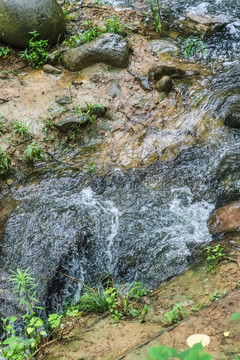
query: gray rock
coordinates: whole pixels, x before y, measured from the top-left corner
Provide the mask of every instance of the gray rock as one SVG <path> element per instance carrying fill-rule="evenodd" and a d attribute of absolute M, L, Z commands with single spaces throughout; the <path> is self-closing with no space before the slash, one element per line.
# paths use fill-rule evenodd
<path fill-rule="evenodd" d="M 55 122 L 55 127 L 62 131 L 62 132 L 66 132 L 74 127 L 78 125 L 81 125 L 88 122 L 89 119 L 87 115 L 81 115 L 79 116 L 71 116 L 59 121 L 56 124 Z"/>
<path fill-rule="evenodd" d="M 71 104 L 72 102 L 72 100 L 70 96 L 63 96 L 61 97 L 57 95 L 55 98 L 56 103 L 61 104 L 59 105 L 64 105 Z"/>
<path fill-rule="evenodd" d="M 47 64 L 45 64 L 42 68 L 42 69 L 45 73 L 57 75 L 62 73 L 62 70 L 55 67 L 51 65 Z"/>
<path fill-rule="evenodd" d="M 183 28 L 185 35 L 200 35 L 209 36 L 218 31 L 222 29 L 227 23 L 223 17 L 217 16 L 211 16 L 207 14 L 201 14 L 194 12 L 190 12 L 185 15 L 185 20 L 180 24 L 184 27 Z"/>
<path fill-rule="evenodd" d="M 19 48 L 27 48 L 30 37 L 29 33 L 36 30 L 40 35 L 42 39 L 47 39 L 50 44 L 55 44 L 57 41 L 60 34 L 64 34 L 65 30 L 65 22 L 63 13 L 61 8 L 55 0 L 0 0 L 0 41 Z"/>
<path fill-rule="evenodd" d="M 169 93 L 172 89 L 173 85 L 172 80 L 169 76 L 163 76 L 157 83 L 155 88 L 157 91 L 162 92 Z"/>
<path fill-rule="evenodd" d="M 181 54 L 181 51 L 179 47 L 172 42 L 168 40 L 150 40 L 149 43 L 148 49 L 155 54 L 167 53 L 173 57 Z"/>
<path fill-rule="evenodd" d="M 120 88 L 119 82 L 116 80 L 112 80 L 111 82 L 110 80 L 109 86 L 108 84 L 107 91 L 108 95 L 112 97 L 113 98 L 117 97 L 117 96 L 122 94 L 122 92 Z"/>
<path fill-rule="evenodd" d="M 55 127 L 64 132 L 66 132 L 75 127 L 78 125 L 81 125 L 86 123 L 90 121 L 89 116 L 86 112 L 88 110 L 84 109 L 81 111 L 84 113 L 77 115 L 72 115 L 66 118 L 55 123 Z M 91 116 L 95 114 L 95 117 L 100 117 L 105 115 L 107 111 L 107 107 L 103 106 L 98 106 L 96 105 L 91 111 Z"/>
<path fill-rule="evenodd" d="M 71 71 L 77 71 L 97 63 L 103 63 L 117 67 L 124 68 L 128 66 L 129 60 L 129 48 L 127 42 L 123 36 L 116 34 L 109 34 L 107 33 L 100 36 L 96 39 L 88 43 L 76 48 L 71 49 L 65 52 L 63 56 L 63 64 L 65 68 Z"/>
<path fill-rule="evenodd" d="M 149 85 L 149 80 L 148 76 L 137 76 L 136 78 L 138 82 L 142 89 L 144 89 L 146 91 L 150 91 L 152 90 L 150 84 Z"/>

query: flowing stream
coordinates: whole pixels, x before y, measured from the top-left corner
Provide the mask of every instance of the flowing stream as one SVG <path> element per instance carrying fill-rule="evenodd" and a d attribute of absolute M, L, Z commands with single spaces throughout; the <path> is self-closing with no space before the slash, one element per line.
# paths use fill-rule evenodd
<path fill-rule="evenodd" d="M 240 198 L 240 172 L 239 157 L 240 139 L 239 130 L 219 126 L 208 140 L 183 151 L 173 160 L 166 162 L 158 162 L 146 168 L 123 171 L 117 168 L 103 176 L 93 176 L 90 182 L 86 182 L 86 176 L 73 169 L 56 169 L 36 172 L 32 179 L 23 178 L 12 187 L 10 193 L 1 195 L 18 202 L 7 222 L 1 242 L 0 266 L 2 270 L 0 282 L 3 288 L 10 269 L 30 267 L 33 274 L 39 284 L 39 298 L 50 308 L 58 308 L 64 299 L 79 293 L 81 287 L 62 274 L 66 274 L 93 285 L 104 275 L 112 274 L 116 282 L 125 282 L 140 281 L 146 286 L 151 288 L 181 272 L 190 264 L 194 251 L 212 240 L 207 227 L 207 221 L 211 213 L 216 207 Z M 240 48 L 239 44 L 240 28 L 239 0 L 202 2 L 196 0 L 193 5 L 186 0 L 170 1 L 166 3 L 171 6 L 175 18 L 181 18 L 187 10 L 223 16 L 228 24 L 223 32 L 208 39 L 211 55 L 209 59 L 213 67 L 213 77 L 208 78 L 202 109 L 203 115 L 207 113 L 213 117 L 223 116 L 232 109 L 239 114 L 240 100 Z M 190 121 L 192 114 L 187 111 L 179 116 Z M 2 303 L 7 307 L 11 301 L 7 295 Z M 130 0 L 121 6 L 127 7 L 132 5 Z"/>

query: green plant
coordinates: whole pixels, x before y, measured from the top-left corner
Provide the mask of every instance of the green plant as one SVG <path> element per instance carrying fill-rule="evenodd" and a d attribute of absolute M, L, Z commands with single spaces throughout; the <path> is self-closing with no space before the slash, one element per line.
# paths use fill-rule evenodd
<path fill-rule="evenodd" d="M 209 50 L 207 44 L 205 43 L 201 40 L 197 38 L 191 37 L 184 41 L 184 56 L 188 58 L 189 58 L 195 55 L 205 56 L 208 54 Z"/>
<path fill-rule="evenodd" d="M 18 121 L 17 123 L 13 123 L 13 125 L 15 128 L 15 130 L 14 131 L 19 133 L 19 135 L 23 138 L 27 136 L 28 134 L 28 130 L 31 124 L 31 121 L 27 126 L 27 122 L 26 120 L 24 124 L 22 121 Z"/>
<path fill-rule="evenodd" d="M 222 297 L 223 296 L 219 290 L 217 290 L 212 294 L 210 295 L 210 299 L 211 301 L 215 301 Z"/>
<path fill-rule="evenodd" d="M 196 344 L 191 348 L 178 352 L 178 350 L 177 349 L 166 346 L 162 346 L 162 345 L 155 347 L 151 348 L 148 350 L 149 354 L 149 357 L 144 359 L 145 360 L 169 360 L 175 358 L 173 359 L 190 360 L 210 360 L 213 358 L 210 354 L 204 353 L 202 352 L 204 348 L 203 347 L 199 342 L 198 344 Z"/>
<path fill-rule="evenodd" d="M 6 175 L 9 170 L 11 164 L 11 160 L 10 158 L 5 151 L 2 150 L 0 146 L 0 175 Z"/>
<path fill-rule="evenodd" d="M 9 48 L 2 45 L 1 47 L 0 45 L 0 59 L 1 57 L 6 58 L 8 54 L 10 51 L 10 49 Z"/>
<path fill-rule="evenodd" d="M 88 121 L 91 123 L 93 123 L 96 118 L 99 114 L 101 110 L 99 110 L 104 108 L 104 105 L 100 104 L 98 104 L 86 103 L 86 108 L 84 109 L 82 109 L 76 106 L 73 111 L 74 111 L 74 113 L 79 115 L 86 116 Z M 84 120 L 83 121 L 84 123 Z"/>
<path fill-rule="evenodd" d="M 89 162 L 87 169 L 87 171 L 89 174 L 96 171 L 96 164 L 92 162 Z"/>
<path fill-rule="evenodd" d="M 172 309 L 168 312 L 164 313 L 163 323 L 164 322 L 169 323 L 169 324 L 181 322 L 180 321 L 186 316 L 186 312 L 184 307 L 183 306 L 184 303 L 182 302 L 175 304 Z"/>
<path fill-rule="evenodd" d="M 223 260 L 226 255 L 225 250 L 221 245 L 222 244 L 218 244 L 214 246 L 209 246 L 203 249 L 206 255 L 207 256 L 206 261 L 207 270 L 210 271 L 214 270 L 215 267 Z"/>
<path fill-rule="evenodd" d="M 14 286 L 13 294 L 18 294 L 21 307 L 28 310 L 22 318 L 25 324 L 24 336 L 17 336 L 14 328 L 17 318 L 13 316 L 1 319 L 3 324 L 3 329 L 5 332 L 5 339 L 1 343 L 1 355 L 3 355 L 4 359 L 19 360 L 24 360 L 36 351 L 36 349 L 48 339 L 51 334 L 47 337 L 47 328 L 49 328 L 57 333 L 59 331 L 60 327 L 61 316 L 57 314 L 50 314 L 48 317 L 47 324 L 40 318 L 35 315 L 35 310 L 38 309 L 45 310 L 41 307 L 35 306 L 38 302 L 35 296 L 37 291 L 37 285 L 34 278 L 30 275 L 29 268 L 24 271 L 18 268 L 16 272 L 12 271 L 12 275 L 9 280 Z"/>
<path fill-rule="evenodd" d="M 139 282 L 135 282 L 131 284 L 123 284 L 116 286 L 112 284 L 107 283 L 105 291 L 101 288 L 94 289 L 85 285 L 84 286 L 86 289 L 83 294 L 80 298 L 79 305 L 79 309 L 85 313 L 88 312 L 95 312 L 100 313 L 108 310 L 111 316 L 115 321 L 119 321 L 122 316 L 131 316 L 140 319 L 141 322 L 145 320 L 146 315 L 150 308 L 150 304 L 143 305 L 138 303 L 139 299 L 143 296 L 147 294 L 148 292 Z"/>
<path fill-rule="evenodd" d="M 85 287 L 84 285 L 85 290 L 79 301 L 79 309 L 85 313 L 92 312 L 101 313 L 107 310 L 108 310 L 108 305 L 105 294 L 104 293 L 101 288 L 94 289 L 85 285 Z"/>
<path fill-rule="evenodd" d="M 155 28 L 157 32 L 161 32 L 162 30 L 161 15 L 161 11 L 162 7 L 160 1 L 161 0 L 151 0 L 151 4 L 150 4 L 152 16 L 154 22 Z"/>
<path fill-rule="evenodd" d="M 29 145 L 28 144 L 28 148 L 25 150 L 26 154 L 26 158 L 28 162 L 34 161 L 32 160 L 36 158 L 43 161 L 44 157 L 44 152 L 43 150 L 39 148 L 39 144 L 36 142 Z"/>
<path fill-rule="evenodd" d="M 123 30 L 123 28 L 118 21 L 117 16 L 113 16 L 112 18 L 108 18 L 106 21 L 105 26 L 105 32 L 115 33 L 120 34 Z"/>
<path fill-rule="evenodd" d="M 48 49 L 49 45 L 48 44 L 48 40 L 39 40 L 39 34 L 35 31 L 28 33 L 33 36 L 30 38 L 29 43 L 28 49 L 26 49 L 19 54 L 21 54 L 21 58 L 25 58 L 28 62 L 28 65 L 32 67 L 33 68 L 39 69 L 48 61 L 49 57 Z"/>

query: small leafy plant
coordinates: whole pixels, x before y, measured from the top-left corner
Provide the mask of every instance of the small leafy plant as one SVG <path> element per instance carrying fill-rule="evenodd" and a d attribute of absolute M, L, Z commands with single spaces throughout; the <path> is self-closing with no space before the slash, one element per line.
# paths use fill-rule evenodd
<path fill-rule="evenodd" d="M 6 175 L 10 168 L 11 163 L 11 159 L 10 158 L 5 151 L 2 150 L 0 146 L 0 175 Z"/>
<path fill-rule="evenodd" d="M 84 109 L 78 108 L 80 107 L 75 107 L 74 112 L 79 115 L 86 116 L 88 121 L 91 123 L 93 123 L 96 119 L 99 114 L 104 107 L 104 105 L 100 104 L 98 104 L 86 103 L 86 108 Z"/>
<path fill-rule="evenodd" d="M 108 18 L 106 21 L 105 26 L 105 32 L 120 34 L 123 30 L 123 26 L 121 26 L 117 18 L 117 16 L 113 16 L 112 18 Z"/>
<path fill-rule="evenodd" d="M 9 48 L 2 45 L 1 47 L 0 45 L 0 58 L 3 57 L 1 58 L 6 58 L 8 55 L 10 51 L 10 50 Z"/>
<path fill-rule="evenodd" d="M 214 270 L 219 263 L 223 260 L 226 255 L 225 250 L 221 245 L 222 244 L 218 244 L 214 246 L 209 246 L 203 249 L 207 257 L 206 259 L 206 263 L 207 269 L 209 272 Z"/>
<path fill-rule="evenodd" d="M 117 322 L 124 316 L 131 316 L 140 319 L 141 322 L 145 320 L 146 315 L 150 308 L 150 304 L 144 304 L 146 305 L 139 304 L 139 299 L 144 296 L 149 292 L 138 282 L 135 282 L 131 284 L 124 284 L 116 286 L 112 284 L 104 290 L 99 288 L 95 289 L 88 287 L 81 297 L 79 303 L 79 309 L 84 312 L 95 312 L 100 313 L 108 310 L 112 318 Z"/>
<path fill-rule="evenodd" d="M 87 169 L 87 171 L 89 174 L 96 171 L 96 164 L 92 162 L 89 162 Z"/>
<path fill-rule="evenodd" d="M 48 47 L 49 49 L 48 40 L 40 40 L 39 38 L 39 34 L 35 31 L 28 33 L 33 36 L 30 38 L 29 43 L 28 49 L 26 49 L 20 53 L 22 58 L 26 59 L 28 61 L 28 65 L 32 67 L 33 68 L 40 69 L 48 60 L 49 58 Z"/>
<path fill-rule="evenodd" d="M 210 299 L 211 301 L 215 301 L 222 297 L 223 296 L 219 290 L 217 290 L 212 294 L 210 295 Z"/>
<path fill-rule="evenodd" d="M 21 336 L 16 335 L 15 326 L 17 318 L 13 316 L 1 319 L 3 324 L 3 329 L 5 332 L 5 339 L 1 341 L 0 346 L 1 355 L 6 359 L 17 360 L 24 360 L 33 354 L 40 345 L 47 341 L 51 335 L 53 330 L 57 333 L 59 331 L 60 327 L 61 316 L 57 314 L 52 314 L 48 316 L 47 325 L 44 320 L 35 315 L 35 310 L 39 309 L 44 310 L 42 307 L 37 306 L 38 300 L 36 299 L 37 287 L 35 279 L 30 275 L 29 268 L 25 270 L 19 269 L 16 272 L 12 271 L 12 275 L 9 280 L 14 287 L 13 295 L 17 293 L 20 304 L 26 311 L 25 315 L 22 318 L 25 324 L 24 334 Z M 48 327 L 51 331 L 48 335 Z"/>
<path fill-rule="evenodd" d="M 159 346 L 152 348 L 151 347 L 148 351 L 149 353 L 149 357 L 144 359 L 145 360 L 169 360 L 175 358 L 173 359 L 190 360 L 210 360 L 214 358 L 209 354 L 205 353 L 203 353 L 203 349 L 204 349 L 201 343 L 197 343 L 199 344 L 196 344 L 191 348 L 178 352 L 177 348 L 173 348 L 166 346 Z"/>
<path fill-rule="evenodd" d="M 184 41 L 184 56 L 187 58 L 189 58 L 195 55 L 199 55 L 202 57 L 207 55 L 209 51 L 207 44 L 205 43 L 201 40 L 197 38 L 191 37 Z"/>
<path fill-rule="evenodd" d="M 175 304 L 172 309 L 164 314 L 163 322 L 165 322 L 169 324 L 176 323 L 180 322 L 186 315 L 186 312 L 184 307 L 183 306 L 184 303 L 182 302 Z"/>
<path fill-rule="evenodd" d="M 40 147 L 39 149 L 39 144 L 36 142 L 29 145 L 28 144 L 28 148 L 25 150 L 26 154 L 26 159 L 28 162 L 32 162 L 35 159 L 43 160 L 44 158 L 44 152 Z"/>
<path fill-rule="evenodd" d="M 28 121 L 23 122 L 21 121 L 16 122 L 18 123 L 13 123 L 13 125 L 15 128 L 15 130 L 14 131 L 18 133 L 22 138 L 26 137 L 28 134 L 28 130 L 31 124 L 31 121 L 28 125 L 27 122 Z"/>

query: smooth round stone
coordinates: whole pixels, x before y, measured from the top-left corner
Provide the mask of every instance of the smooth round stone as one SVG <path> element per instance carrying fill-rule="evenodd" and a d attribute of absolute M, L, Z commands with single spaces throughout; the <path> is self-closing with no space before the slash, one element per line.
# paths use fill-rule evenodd
<path fill-rule="evenodd" d="M 65 33 L 65 22 L 63 13 L 61 8 L 55 0 L 0 0 L 0 41 L 1 41 L 15 47 L 22 48 L 27 48 L 30 37 L 29 32 L 37 31 L 40 35 L 41 39 L 47 39 L 51 45 L 56 44 L 60 35 Z"/>

